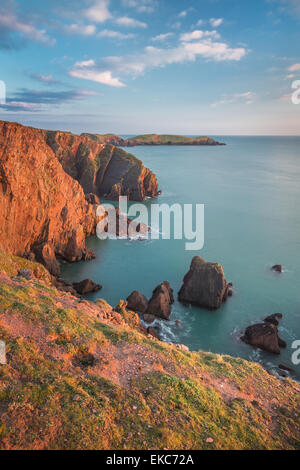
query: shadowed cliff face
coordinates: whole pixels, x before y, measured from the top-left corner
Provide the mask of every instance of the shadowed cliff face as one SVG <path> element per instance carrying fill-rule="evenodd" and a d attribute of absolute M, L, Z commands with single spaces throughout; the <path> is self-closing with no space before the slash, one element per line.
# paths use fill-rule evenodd
<path fill-rule="evenodd" d="M 51 148 L 61 163 L 65 171 L 78 181 L 83 188 L 86 194 L 91 193 L 113 200 L 117 200 L 120 195 L 127 196 L 129 200 L 140 201 L 144 201 L 148 197 L 156 197 L 158 194 L 158 185 L 156 177 L 150 170 L 146 168 L 142 162 L 132 155 L 113 145 L 107 145 L 101 142 L 96 138 L 92 138 L 88 135 L 77 136 L 70 133 L 51 131 L 46 131 L 45 136 L 46 142 Z"/>
<path fill-rule="evenodd" d="M 44 131 L 30 128 L 14 123 L 0 121 L 0 247 L 10 253 L 20 255 L 34 254 L 36 259 L 44 263 L 51 273 L 55 275 L 59 275 L 59 266 L 55 256 L 63 258 L 71 262 L 83 259 L 88 259 L 92 254 L 86 249 L 85 238 L 94 233 L 96 221 L 93 206 L 87 203 L 84 193 L 80 185 L 66 173 L 50 148 L 45 142 Z"/>

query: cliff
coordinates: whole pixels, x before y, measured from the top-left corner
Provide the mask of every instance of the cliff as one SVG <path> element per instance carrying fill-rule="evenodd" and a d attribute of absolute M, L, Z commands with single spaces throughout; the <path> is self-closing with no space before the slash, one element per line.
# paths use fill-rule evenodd
<path fill-rule="evenodd" d="M 207 146 L 226 145 L 206 136 L 194 137 L 190 137 L 175 135 L 146 134 L 126 139 L 124 139 L 114 134 L 107 134 L 103 135 L 97 134 L 82 134 L 82 136 L 86 136 L 100 143 L 106 144 L 110 144 L 123 147 L 128 147 L 148 145 L 178 145 Z"/>
<path fill-rule="evenodd" d="M 113 200 L 117 200 L 120 195 L 126 195 L 130 200 L 143 201 L 148 197 L 156 197 L 158 194 L 158 185 L 156 177 L 149 169 L 145 168 L 144 164 L 137 158 L 114 145 L 108 145 L 100 140 L 96 136 L 92 138 L 88 135 L 77 136 L 70 133 L 51 131 L 45 131 L 45 137 L 46 141 L 62 165 L 65 171 L 78 181 L 83 188 L 86 194 L 93 193 L 101 197 Z M 116 143 L 114 139 L 110 141 Z"/>
<path fill-rule="evenodd" d="M 10 253 L 18 255 L 33 255 L 46 266 L 54 275 L 59 275 L 59 267 L 56 257 L 60 257 L 72 262 L 87 259 L 92 255 L 85 246 L 85 238 L 93 233 L 95 229 L 95 216 L 93 206 L 87 203 L 83 190 L 79 184 L 64 171 L 61 165 L 45 141 L 43 131 L 31 128 L 27 128 L 19 124 L 0 121 L 0 248 Z"/>
<path fill-rule="evenodd" d="M 0 121 L 0 248 L 10 253 L 34 258 L 43 263 L 53 275 L 58 276 L 60 272 L 57 257 L 71 262 L 89 259 L 94 255 L 86 249 L 85 238 L 95 233 L 96 219 L 93 205 L 86 202 L 87 194 L 92 193 L 112 199 L 117 199 L 121 195 L 126 195 L 133 200 L 143 201 L 148 196 L 155 196 L 159 193 L 156 176 L 137 159 L 123 150 L 110 145 L 103 145 L 87 137 L 80 137 L 70 133 L 46 131 L 23 126 L 16 123 Z"/>
<path fill-rule="evenodd" d="M 16 275 L 19 267 L 24 267 L 24 260 L 0 253 L 0 338 L 6 345 L 7 366 L 0 366 L 0 449 L 186 449 L 299 449 L 300 427 L 299 421 L 300 405 L 299 384 L 289 379 L 279 379 L 272 376 L 259 364 L 232 357 L 203 352 L 191 352 L 179 345 L 163 343 L 144 333 L 140 326 L 138 317 L 121 303 L 114 309 L 103 300 L 93 303 L 56 290 L 50 283 L 41 266 L 26 260 L 26 266 L 37 275 L 30 281 Z"/>

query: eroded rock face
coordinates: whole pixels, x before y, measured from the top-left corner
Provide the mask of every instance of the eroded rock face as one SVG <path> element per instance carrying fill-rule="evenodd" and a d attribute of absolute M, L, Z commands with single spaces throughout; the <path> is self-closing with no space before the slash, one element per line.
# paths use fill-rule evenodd
<path fill-rule="evenodd" d="M 146 312 L 148 305 L 148 301 L 146 297 L 141 293 L 138 291 L 133 291 L 127 299 L 128 305 L 128 309 L 132 310 L 136 312 L 142 313 Z"/>
<path fill-rule="evenodd" d="M 149 302 L 146 312 L 148 314 L 167 320 L 170 318 L 171 310 L 171 306 L 174 302 L 173 291 L 170 286 L 169 282 L 165 281 L 154 289 L 153 294 Z"/>
<path fill-rule="evenodd" d="M 227 299 L 228 295 L 229 287 L 226 281 L 222 266 L 217 263 L 206 262 L 203 258 L 197 256 L 193 258 L 189 271 L 184 278 L 182 287 L 179 292 L 178 297 L 181 302 L 194 304 L 204 308 L 213 309 L 219 308 L 223 302 Z"/>
<path fill-rule="evenodd" d="M 95 230 L 95 214 L 93 206 L 86 201 L 82 187 L 64 171 L 60 163 L 49 146 L 45 141 L 45 131 L 26 127 L 18 124 L 0 121 L 0 246 L 4 251 L 21 256 L 34 253 L 37 260 L 42 262 L 49 270 L 53 274 L 57 276 L 59 272 L 59 266 L 56 258 L 59 257 L 71 262 L 89 258 L 93 255 L 86 249 L 85 238 L 93 234 Z"/>
<path fill-rule="evenodd" d="M 129 200 L 139 201 L 143 201 L 148 197 L 156 197 L 158 194 L 158 185 L 156 177 L 149 169 L 145 168 L 144 164 L 134 156 L 115 146 L 106 144 L 106 139 L 100 139 L 87 134 L 80 136 L 74 135 L 70 133 L 51 131 L 45 131 L 45 139 L 47 143 L 51 148 L 62 165 L 65 171 L 80 183 L 86 194 L 92 194 L 112 200 L 118 200 L 120 196 L 127 196 Z"/>

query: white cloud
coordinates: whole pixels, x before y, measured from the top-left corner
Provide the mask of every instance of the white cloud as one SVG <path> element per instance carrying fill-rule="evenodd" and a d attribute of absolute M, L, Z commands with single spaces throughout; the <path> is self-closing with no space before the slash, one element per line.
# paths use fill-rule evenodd
<path fill-rule="evenodd" d="M 84 25 L 76 24 L 72 24 L 70 25 L 66 25 L 65 28 L 66 32 L 70 33 L 71 34 L 78 34 L 86 36 L 90 36 L 95 34 L 96 32 L 96 26 L 94 25 Z"/>
<path fill-rule="evenodd" d="M 295 72 L 300 71 L 300 63 L 297 63 L 293 65 L 289 67 L 288 66 L 288 71 L 293 72 Z"/>
<path fill-rule="evenodd" d="M 152 38 L 152 41 L 156 42 L 157 41 L 161 42 L 164 41 L 170 37 L 174 35 L 174 33 L 170 32 L 164 34 L 160 34 Z"/>
<path fill-rule="evenodd" d="M 170 64 L 177 64 L 196 61 L 197 57 L 218 62 L 225 61 L 238 61 L 242 59 L 247 52 L 245 48 L 231 48 L 226 43 L 217 41 L 206 37 L 200 41 L 192 42 L 182 42 L 177 47 L 169 48 L 159 48 L 151 46 L 146 47 L 141 54 L 122 56 L 113 56 L 103 59 L 96 63 L 94 60 L 89 60 L 75 63 L 73 69 L 69 72 L 72 77 L 80 78 L 118 87 L 125 86 L 119 77 L 128 75 L 134 78 L 142 74 L 148 69 L 164 67 Z M 249 95 L 248 100 L 252 99 Z"/>
<path fill-rule="evenodd" d="M 211 27 L 215 27 L 215 28 L 219 26 L 223 23 L 223 19 L 221 18 L 218 19 L 212 18 L 209 20 L 211 25 L 213 26 Z"/>
<path fill-rule="evenodd" d="M 137 10 L 139 12 L 148 13 L 152 13 L 154 10 L 156 6 L 156 0 L 122 0 L 123 5 L 126 7 L 133 8 Z"/>
<path fill-rule="evenodd" d="M 37 29 L 33 24 L 24 21 L 18 18 L 15 14 L 7 12 L 6 13 L 3 9 L 0 13 L 0 30 L 2 29 L 11 32 L 17 32 L 33 40 L 49 45 L 54 45 L 56 41 L 47 34 L 45 30 L 41 29 Z"/>
<path fill-rule="evenodd" d="M 112 30 L 108 30 L 107 29 L 100 31 L 97 35 L 97 37 L 104 37 L 109 38 L 122 40 L 129 39 L 135 37 L 135 34 L 130 33 L 126 34 L 124 34 L 120 32 Z"/>
<path fill-rule="evenodd" d="M 131 27 L 135 28 L 136 27 L 143 28 L 147 28 L 147 24 L 138 20 L 125 16 L 124 16 L 117 19 L 116 18 L 116 23 L 120 25 L 120 26 Z"/>
<path fill-rule="evenodd" d="M 178 15 L 179 18 L 183 18 L 186 17 L 188 12 L 186 11 L 188 10 L 183 10 L 185 11 L 181 11 Z"/>
<path fill-rule="evenodd" d="M 205 37 L 211 37 L 218 38 L 220 37 L 218 33 L 214 30 L 212 31 L 208 31 L 196 30 L 194 31 L 189 33 L 185 33 L 181 34 L 180 39 L 182 41 L 187 42 L 195 40 L 204 38 Z"/>
<path fill-rule="evenodd" d="M 198 26 L 202 26 L 204 23 L 205 22 L 201 19 L 199 19 L 196 24 Z"/>
<path fill-rule="evenodd" d="M 102 23 L 111 18 L 112 16 L 108 9 L 109 7 L 109 0 L 96 0 L 92 6 L 86 10 L 84 12 L 84 16 L 90 20 L 98 23 Z"/>
<path fill-rule="evenodd" d="M 121 87 L 125 86 L 119 79 L 112 76 L 112 72 L 108 70 L 99 71 L 96 67 L 94 67 L 95 63 L 94 60 L 86 60 L 88 61 L 76 62 L 73 68 L 69 73 L 70 77 L 77 78 L 87 80 L 107 85 L 115 87 Z"/>
<path fill-rule="evenodd" d="M 237 93 L 229 95 L 223 94 L 221 100 L 212 104 L 211 103 L 211 107 L 216 107 L 220 105 L 225 105 L 234 103 L 239 102 L 244 104 L 249 105 L 253 103 L 256 97 L 256 93 L 252 92 L 253 91 L 249 91 L 247 92 L 241 93 Z"/>

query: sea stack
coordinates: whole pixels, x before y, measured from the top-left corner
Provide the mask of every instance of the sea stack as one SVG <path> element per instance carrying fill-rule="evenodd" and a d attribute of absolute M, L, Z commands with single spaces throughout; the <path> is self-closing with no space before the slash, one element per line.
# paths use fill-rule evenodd
<path fill-rule="evenodd" d="M 185 275 L 182 286 L 178 295 L 179 301 L 189 304 L 190 303 L 204 308 L 213 309 L 218 309 L 227 298 L 228 294 L 229 285 L 226 280 L 222 266 L 217 263 L 206 262 L 202 257 L 196 256 L 192 260 L 189 272 Z"/>

